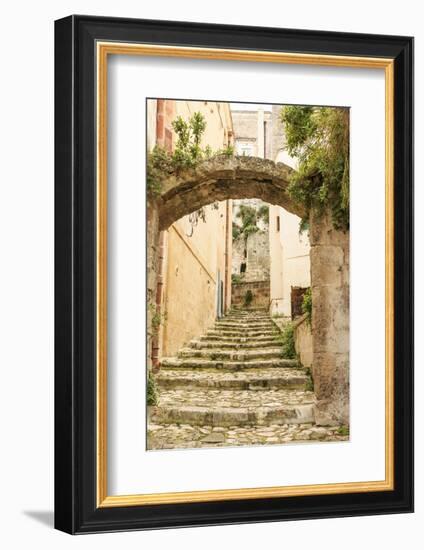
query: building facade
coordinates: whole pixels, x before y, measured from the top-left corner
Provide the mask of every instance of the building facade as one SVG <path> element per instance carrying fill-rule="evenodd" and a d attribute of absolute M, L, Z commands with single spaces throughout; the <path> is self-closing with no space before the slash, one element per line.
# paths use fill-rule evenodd
<path fill-rule="evenodd" d="M 293 289 L 304 289 L 310 286 L 310 260 L 309 256 L 310 248 L 308 235 L 299 233 L 300 218 L 275 205 L 269 205 L 268 245 L 270 282 L 270 313 L 288 317 L 292 317 L 292 297 Z M 268 158 L 276 162 L 282 162 L 296 169 L 295 160 L 288 155 L 284 145 L 285 141 L 283 125 L 280 120 L 281 105 L 263 106 L 256 106 L 252 109 L 242 109 L 233 104 L 232 108 L 235 148 L 237 154 Z M 257 206 L 262 203 L 258 199 Z"/>
<path fill-rule="evenodd" d="M 162 320 L 158 335 L 153 344 L 152 359 L 154 364 L 162 357 L 172 356 L 193 338 L 199 335 L 212 325 L 215 319 L 220 316 L 230 307 L 231 291 L 232 208 L 230 200 L 209 205 L 204 208 L 205 217 L 204 221 L 194 213 L 179 220 L 160 234 L 160 274 L 156 299 L 157 310 Z M 180 115 L 186 121 L 196 112 L 202 113 L 206 122 L 206 128 L 202 138 L 201 147 L 209 145 L 213 151 L 224 148 L 233 143 L 233 133 L 231 112 L 228 103 L 197 101 L 148 100 L 147 111 L 147 146 L 150 151 L 156 144 L 171 151 L 175 148 L 176 138 L 171 122 Z"/>

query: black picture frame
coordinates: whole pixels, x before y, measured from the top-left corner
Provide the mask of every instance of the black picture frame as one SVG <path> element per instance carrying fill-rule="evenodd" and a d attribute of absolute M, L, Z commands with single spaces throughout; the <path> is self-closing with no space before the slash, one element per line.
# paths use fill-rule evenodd
<path fill-rule="evenodd" d="M 413 512 L 413 39 L 409 37 L 234 26 L 72 15 L 55 22 L 55 521 L 55 528 L 72 534 L 127 530 L 242 523 Z M 98 40 L 304 53 L 349 56 L 391 58 L 395 62 L 394 101 L 394 211 L 395 291 L 394 302 L 395 324 L 394 355 L 394 467 L 395 489 L 390 491 L 190 503 L 98 508 L 96 504 L 96 180 L 96 162 L 95 45 Z"/>

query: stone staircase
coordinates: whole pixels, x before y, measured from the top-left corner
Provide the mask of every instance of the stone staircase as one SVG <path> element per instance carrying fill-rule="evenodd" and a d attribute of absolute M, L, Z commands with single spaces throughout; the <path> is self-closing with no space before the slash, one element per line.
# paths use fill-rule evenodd
<path fill-rule="evenodd" d="M 177 357 L 162 359 L 160 371 L 155 377 L 159 392 L 158 406 L 149 407 L 148 434 L 148 449 L 279 443 L 297 440 L 320 439 L 338 439 L 334 428 L 319 428 L 314 426 L 314 394 L 309 373 L 295 360 L 283 357 L 281 347 L 281 332 L 265 310 L 234 310 L 220 320 L 203 336 L 190 342 L 187 348 L 181 349 Z"/>

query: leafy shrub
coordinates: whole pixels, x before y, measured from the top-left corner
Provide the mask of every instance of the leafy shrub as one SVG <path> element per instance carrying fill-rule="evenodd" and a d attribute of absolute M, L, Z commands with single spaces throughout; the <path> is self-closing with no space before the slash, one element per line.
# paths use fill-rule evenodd
<path fill-rule="evenodd" d="M 292 359 L 296 358 L 296 354 L 294 338 L 294 329 L 293 324 L 290 322 L 283 326 L 281 333 L 281 340 L 280 338 L 282 349 L 282 356 L 288 359 Z"/>
<path fill-rule="evenodd" d="M 349 426 L 345 425 L 343 425 L 339 427 L 337 431 L 338 435 L 344 436 L 348 436 L 350 432 L 349 430 Z"/>
<path fill-rule="evenodd" d="M 163 147 L 155 146 L 152 151 L 148 154 L 147 163 L 147 191 L 150 196 L 159 196 L 162 191 L 162 181 L 163 177 L 172 172 L 173 168 L 172 157 Z"/>
<path fill-rule="evenodd" d="M 307 315 L 307 321 L 309 325 L 310 326 L 311 326 L 312 318 L 312 292 L 310 286 L 305 293 L 303 297 L 302 308 L 302 312 Z"/>
<path fill-rule="evenodd" d="M 241 220 L 241 225 L 233 221 L 233 241 L 241 235 L 243 235 L 246 241 L 250 235 L 260 231 L 258 223 L 261 221 L 267 225 L 269 224 L 269 208 L 267 204 L 262 205 L 258 208 L 250 205 L 241 204 L 238 209 L 236 217 Z"/>
<path fill-rule="evenodd" d="M 206 128 L 206 121 L 203 115 L 199 112 L 195 112 L 188 120 L 184 120 L 180 115 L 172 122 L 172 126 L 177 136 L 177 140 L 174 151 L 172 153 L 161 147 L 157 146 L 148 154 L 147 165 L 147 190 L 150 195 L 160 195 L 162 188 L 162 181 L 168 174 L 181 169 L 193 167 L 201 160 L 205 160 L 217 155 L 234 156 L 234 148 L 230 145 L 223 149 L 213 152 L 209 145 L 203 148 L 201 146 L 201 140 Z"/>
<path fill-rule="evenodd" d="M 288 192 L 292 199 L 305 207 L 305 220 L 309 219 L 309 215 L 312 210 L 320 216 L 326 209 L 331 213 L 334 228 L 345 230 L 349 229 L 349 112 L 348 108 L 334 107 L 284 106 L 281 112 L 281 120 L 285 129 L 287 150 L 290 155 L 298 159 L 298 168 L 291 176 Z"/>
<path fill-rule="evenodd" d="M 253 294 L 251 290 L 250 289 L 246 291 L 244 298 L 244 305 L 245 307 L 249 307 L 253 300 Z"/>
<path fill-rule="evenodd" d="M 156 382 L 154 376 L 150 373 L 149 372 L 147 383 L 147 405 L 152 406 L 156 406 L 158 403 L 158 392 Z"/>
<path fill-rule="evenodd" d="M 148 307 L 151 313 L 151 321 L 152 333 L 153 335 L 157 335 L 159 331 L 161 324 L 165 322 L 166 320 L 166 312 L 162 313 L 161 313 L 156 305 L 152 303 L 149 303 Z"/>
<path fill-rule="evenodd" d="M 233 284 L 237 284 L 241 283 L 242 279 L 240 275 L 236 274 L 232 274 L 231 279 Z"/>
<path fill-rule="evenodd" d="M 214 153 L 209 145 L 203 148 L 201 146 L 201 140 L 206 128 L 206 121 L 203 115 L 199 112 L 195 112 L 188 120 L 184 120 L 180 115 L 172 122 L 172 126 L 177 136 L 177 140 L 174 151 L 170 152 L 160 146 L 155 146 L 152 151 L 148 153 L 147 164 L 147 193 L 150 198 L 158 198 L 162 192 L 164 179 L 169 175 L 183 169 L 195 167 L 200 161 L 209 159 L 217 155 L 234 156 L 234 148 L 230 145 Z M 206 221 L 206 215 L 205 208 L 203 207 L 198 210 L 190 214 L 189 220 L 192 226 L 192 235 L 195 226 L 198 224 L 199 219 Z M 218 209 L 218 204 L 214 203 L 211 209 Z"/>
<path fill-rule="evenodd" d="M 314 383 L 311 370 L 310 368 L 306 368 L 305 370 L 305 374 L 309 377 L 305 385 L 305 391 L 314 391 Z"/>

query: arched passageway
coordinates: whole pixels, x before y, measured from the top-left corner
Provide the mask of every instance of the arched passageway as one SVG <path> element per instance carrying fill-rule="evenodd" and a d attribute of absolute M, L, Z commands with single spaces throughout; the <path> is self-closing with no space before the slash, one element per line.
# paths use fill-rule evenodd
<path fill-rule="evenodd" d="M 311 279 L 313 310 L 312 325 L 313 375 L 317 399 L 316 422 L 323 424 L 348 423 L 349 380 L 349 234 L 334 229 L 330 217 L 324 214 L 318 218 L 312 215 L 310 219 L 310 243 Z M 160 232 L 166 229 L 179 219 L 213 202 L 230 199 L 259 198 L 270 204 L 279 206 L 302 218 L 305 213 L 301 207 L 292 201 L 287 191 L 292 170 L 284 164 L 253 157 L 235 157 L 222 155 L 204 161 L 193 168 L 169 174 L 163 179 L 160 195 L 148 199 L 148 300 L 154 301 L 160 273 Z M 148 324 L 151 329 L 152 314 L 148 313 Z"/>
<path fill-rule="evenodd" d="M 176 175 L 170 175 L 163 184 L 163 189 L 158 202 L 160 230 L 164 230 L 178 219 L 212 202 L 233 199 L 258 198 L 270 204 L 281 206 L 289 212 L 302 217 L 304 213 L 303 209 L 294 203 L 290 198 L 287 192 L 290 174 L 292 169 L 282 163 L 275 163 L 269 160 L 252 157 L 236 157 L 221 155 L 200 163 L 196 168 L 184 171 Z"/>

